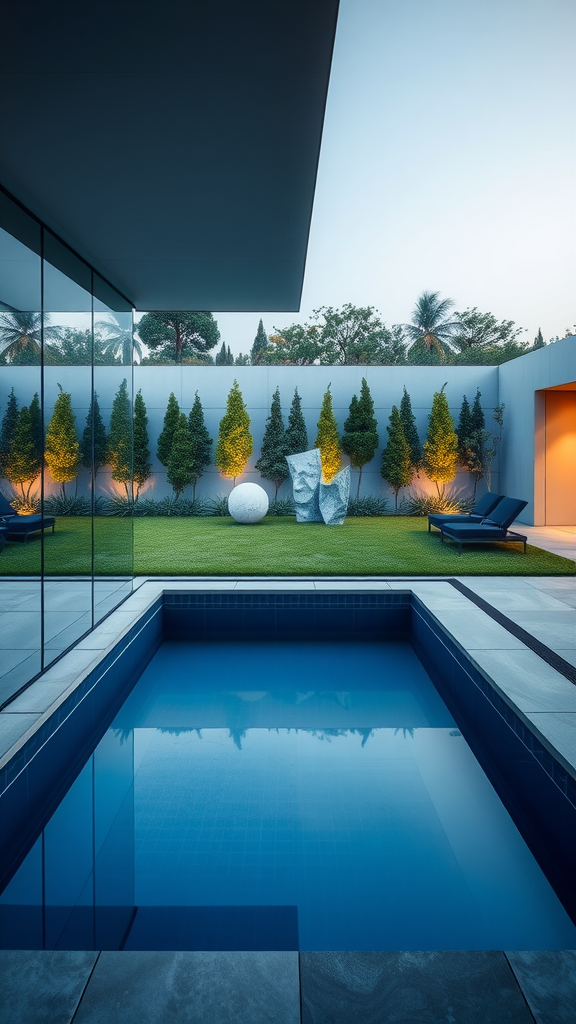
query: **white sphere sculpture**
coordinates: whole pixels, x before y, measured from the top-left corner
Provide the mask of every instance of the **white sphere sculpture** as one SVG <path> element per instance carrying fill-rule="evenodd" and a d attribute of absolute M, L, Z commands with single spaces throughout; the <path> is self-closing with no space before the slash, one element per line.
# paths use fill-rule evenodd
<path fill-rule="evenodd" d="M 252 483 L 242 483 L 233 489 L 228 499 L 228 508 L 230 515 L 240 524 L 253 524 L 258 522 L 266 515 L 269 505 L 269 499 L 264 489 L 259 485 Z"/>

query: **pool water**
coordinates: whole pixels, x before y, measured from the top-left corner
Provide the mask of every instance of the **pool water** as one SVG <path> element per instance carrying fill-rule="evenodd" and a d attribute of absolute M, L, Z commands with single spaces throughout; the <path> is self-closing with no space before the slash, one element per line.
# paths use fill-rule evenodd
<path fill-rule="evenodd" d="M 50 948 L 161 948 L 351 950 L 520 949 L 576 948 L 576 930 L 487 779 L 408 642 L 277 642 L 167 642 L 161 647 L 1 899 L 4 946 L 8 927 L 21 944 L 43 944 Z"/>

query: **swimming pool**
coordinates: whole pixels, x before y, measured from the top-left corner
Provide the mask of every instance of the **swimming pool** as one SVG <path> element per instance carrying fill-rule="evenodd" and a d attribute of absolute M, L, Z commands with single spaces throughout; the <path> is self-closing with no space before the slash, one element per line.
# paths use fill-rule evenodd
<path fill-rule="evenodd" d="M 2 943 L 31 948 L 220 949 L 401 949 L 574 948 L 576 930 L 486 777 L 410 643 L 410 601 L 283 603 L 280 616 L 274 602 L 199 603 L 178 599 L 164 613 L 165 640 L 1 897 Z"/>

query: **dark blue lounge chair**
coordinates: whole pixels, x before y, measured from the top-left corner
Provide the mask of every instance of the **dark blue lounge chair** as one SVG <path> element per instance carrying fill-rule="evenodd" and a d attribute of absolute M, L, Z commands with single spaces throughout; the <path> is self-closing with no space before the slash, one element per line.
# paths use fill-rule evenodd
<path fill-rule="evenodd" d="M 6 528 L 6 537 L 9 541 L 20 537 L 25 542 L 30 534 L 49 528 L 54 532 L 55 518 L 39 515 L 23 515 L 16 513 L 4 496 L 0 494 L 0 525 Z"/>
<path fill-rule="evenodd" d="M 458 546 L 458 554 L 462 554 L 462 543 L 485 543 L 517 541 L 523 543 L 523 550 L 526 554 L 527 536 L 509 531 L 508 528 L 527 505 L 527 501 L 505 497 L 500 501 L 490 517 L 485 519 L 481 523 L 469 524 L 456 524 L 444 523 L 441 527 L 441 539 L 443 544 L 445 536 L 455 541 Z"/>
<path fill-rule="evenodd" d="M 5 545 L 6 539 L 7 527 L 0 525 L 0 552 L 2 551 Z"/>
<path fill-rule="evenodd" d="M 430 514 L 428 517 L 428 532 L 431 532 L 431 525 L 441 530 L 441 526 L 444 522 L 457 523 L 479 523 L 490 514 L 501 500 L 503 496 L 491 492 L 487 492 L 478 500 L 469 514 L 458 514 L 440 513 Z"/>

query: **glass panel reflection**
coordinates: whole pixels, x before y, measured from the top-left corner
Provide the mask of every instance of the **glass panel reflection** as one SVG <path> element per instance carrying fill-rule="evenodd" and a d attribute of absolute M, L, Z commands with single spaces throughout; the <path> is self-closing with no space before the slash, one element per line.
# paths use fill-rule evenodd
<path fill-rule="evenodd" d="M 41 524 L 41 469 L 43 450 L 41 402 L 41 263 L 39 255 L 7 231 L 0 229 L 0 574 L 3 578 L 0 593 L 0 706 L 41 670 L 41 594 L 42 534 L 39 528 Z M 40 230 L 38 226 L 36 242 L 39 250 Z"/>
<path fill-rule="evenodd" d="M 82 464 L 83 428 L 90 403 L 92 384 L 92 300 L 90 292 L 54 265 L 44 260 L 44 319 L 53 333 L 49 358 L 44 366 L 44 408 L 45 454 L 44 483 L 45 509 L 57 516 L 57 527 L 53 538 L 47 539 L 44 552 L 44 639 L 45 665 L 49 663 L 92 627 L 92 502 Z M 83 264 L 52 239 L 46 249 L 51 258 L 88 285 L 91 277 Z"/>
<path fill-rule="evenodd" d="M 94 437 L 94 468 L 93 483 L 94 505 L 94 620 L 99 621 L 130 592 L 132 585 L 133 557 L 132 498 L 132 406 L 133 316 L 125 301 L 96 276 L 94 304 L 94 334 L 95 354 L 92 422 Z"/>

